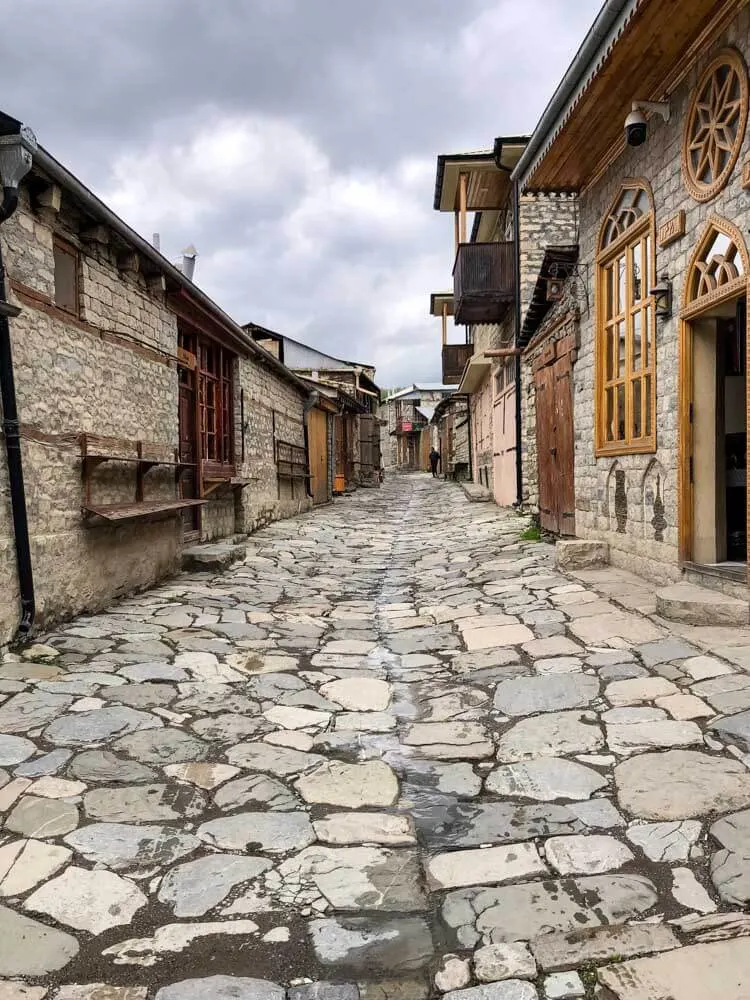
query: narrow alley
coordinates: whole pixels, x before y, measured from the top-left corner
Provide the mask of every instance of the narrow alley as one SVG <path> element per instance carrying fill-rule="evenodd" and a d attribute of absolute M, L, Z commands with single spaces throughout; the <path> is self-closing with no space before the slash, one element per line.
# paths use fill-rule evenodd
<path fill-rule="evenodd" d="M 459 486 L 411 474 L 262 530 L 249 540 L 247 559 L 220 575 L 188 573 L 91 617 L 81 617 L 3 661 L 0 671 L 0 897 L 0 997 L 4 1000 L 426 1000 L 542 1000 L 580 996 L 640 1000 L 667 997 L 739 1000 L 750 978 L 750 832 L 750 680 L 750 629 L 672 630 L 646 614 L 647 591 L 610 567 L 579 581 L 554 569 L 554 547 L 522 536 L 530 521 L 492 504 L 469 503 Z"/>

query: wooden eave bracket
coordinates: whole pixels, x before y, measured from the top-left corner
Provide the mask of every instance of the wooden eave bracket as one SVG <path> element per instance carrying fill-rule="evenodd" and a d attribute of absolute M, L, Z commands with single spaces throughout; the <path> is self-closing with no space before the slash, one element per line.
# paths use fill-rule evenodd
<path fill-rule="evenodd" d="M 135 274 L 139 273 L 141 269 L 140 264 L 140 259 L 137 253 L 130 251 L 124 251 L 117 254 L 117 266 L 118 270 L 128 273 Z"/>

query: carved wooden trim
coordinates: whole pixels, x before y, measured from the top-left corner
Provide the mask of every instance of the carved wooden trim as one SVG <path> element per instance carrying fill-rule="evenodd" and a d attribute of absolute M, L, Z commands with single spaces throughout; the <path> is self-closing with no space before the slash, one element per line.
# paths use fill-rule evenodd
<path fill-rule="evenodd" d="M 750 265 L 747 248 L 742 232 L 732 223 L 717 215 L 712 215 L 707 222 L 702 235 L 695 247 L 685 271 L 685 278 L 682 294 L 682 317 L 688 318 L 703 312 L 712 306 L 742 293 L 747 284 Z M 703 256 L 717 233 L 722 233 L 731 240 L 741 257 L 744 272 L 735 279 L 720 286 L 711 292 L 698 298 L 692 298 L 693 277 L 696 266 Z"/>
<path fill-rule="evenodd" d="M 657 231 L 657 243 L 660 248 L 665 248 L 683 237 L 686 231 L 686 214 L 684 209 L 680 209 L 676 214 L 664 221 Z"/>
<path fill-rule="evenodd" d="M 693 93 L 683 132 L 682 149 L 682 171 L 684 184 L 692 197 L 701 202 L 708 201 L 717 195 L 726 184 L 736 164 L 743 143 L 748 116 L 748 70 L 742 55 L 736 49 L 727 48 L 720 51 L 707 67 Z M 721 154 L 728 154 L 726 161 L 721 167 Z M 719 79 L 719 72 L 726 70 L 724 79 Z"/>
<path fill-rule="evenodd" d="M 604 247 L 603 242 L 605 232 L 611 216 L 626 190 L 641 189 L 647 194 L 650 202 L 650 213 L 654 213 L 654 201 L 653 190 L 649 181 L 643 177 L 625 178 L 615 195 L 610 202 L 599 228 L 597 239 L 597 247 L 599 251 L 607 253 L 613 252 L 627 242 L 628 238 L 643 222 L 647 218 L 649 213 L 645 213 L 632 224 L 628 229 L 624 231 L 611 243 Z"/>

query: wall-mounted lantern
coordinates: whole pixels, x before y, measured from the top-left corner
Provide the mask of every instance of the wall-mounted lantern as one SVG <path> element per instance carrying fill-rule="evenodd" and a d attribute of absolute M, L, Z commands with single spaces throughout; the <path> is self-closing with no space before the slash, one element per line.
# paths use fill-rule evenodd
<path fill-rule="evenodd" d="M 548 302 L 557 302 L 561 301 L 564 295 L 564 278 L 556 277 L 548 277 L 546 280 L 547 289 L 546 290 L 546 297 Z"/>
<path fill-rule="evenodd" d="M 649 293 L 654 299 L 656 317 L 664 320 L 672 316 L 672 283 L 667 273 L 660 276 L 659 284 L 650 289 Z"/>

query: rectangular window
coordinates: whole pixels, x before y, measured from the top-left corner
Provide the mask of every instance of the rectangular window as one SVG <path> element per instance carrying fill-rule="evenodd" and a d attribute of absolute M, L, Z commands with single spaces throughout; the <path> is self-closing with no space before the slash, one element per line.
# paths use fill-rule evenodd
<path fill-rule="evenodd" d="M 655 447 L 652 391 L 654 362 L 653 309 L 649 291 L 653 276 L 651 272 L 651 238 L 648 230 L 642 230 L 599 267 L 600 316 L 598 378 L 598 403 L 599 411 L 598 446 L 600 451 L 613 454 L 631 451 L 650 451 Z"/>
<path fill-rule="evenodd" d="M 73 246 L 55 238 L 53 246 L 54 270 L 54 300 L 57 307 L 75 316 L 79 316 L 79 253 Z"/>
<path fill-rule="evenodd" d="M 233 370 L 235 355 L 218 344 L 192 331 L 180 330 L 178 344 L 186 358 L 194 358 L 195 372 L 191 373 L 185 370 L 184 377 L 194 385 L 194 405 L 197 409 L 198 445 L 198 457 L 202 461 L 225 467 L 214 471 L 231 476 L 234 470 L 233 426 L 234 422 L 234 379 Z M 189 419 L 185 414 L 186 427 Z"/>
<path fill-rule="evenodd" d="M 198 340 L 198 391 L 200 418 L 201 456 L 204 460 L 228 466 L 233 465 L 232 433 L 233 397 L 233 383 L 232 374 L 233 356 L 214 342 Z"/>

